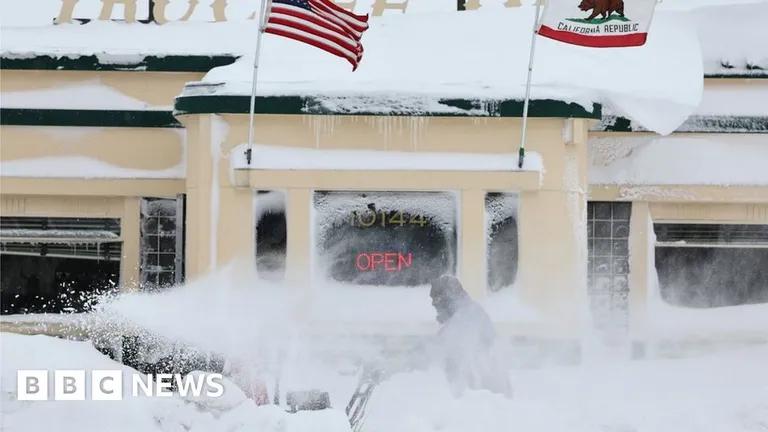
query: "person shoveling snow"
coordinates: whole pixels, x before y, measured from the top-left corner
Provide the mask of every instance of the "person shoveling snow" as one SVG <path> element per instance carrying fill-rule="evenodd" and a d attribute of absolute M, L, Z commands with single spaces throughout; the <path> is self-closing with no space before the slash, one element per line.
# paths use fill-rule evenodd
<path fill-rule="evenodd" d="M 479 304 L 470 298 L 458 279 L 448 274 L 432 281 L 430 293 L 432 304 L 437 313 L 437 320 L 441 325 L 436 342 L 436 346 L 442 360 L 445 373 L 455 396 L 460 396 L 467 389 L 478 390 L 483 389 L 511 397 L 512 391 L 507 375 L 496 360 L 493 353 L 496 333 L 491 319 Z"/>
<path fill-rule="evenodd" d="M 512 390 L 507 373 L 496 359 L 494 353 L 496 333 L 491 319 L 479 304 L 470 298 L 458 279 L 449 275 L 444 275 L 431 282 L 430 296 L 436 312 L 436 318 L 441 327 L 435 340 L 418 355 L 408 361 L 406 368 L 368 364 L 364 365 L 360 380 L 347 406 L 346 411 L 353 431 L 360 431 L 364 422 L 368 403 L 375 388 L 388 377 L 398 372 L 411 372 L 415 369 L 424 369 L 436 360 L 440 362 L 454 397 L 462 397 L 467 390 L 486 390 L 511 399 Z"/>

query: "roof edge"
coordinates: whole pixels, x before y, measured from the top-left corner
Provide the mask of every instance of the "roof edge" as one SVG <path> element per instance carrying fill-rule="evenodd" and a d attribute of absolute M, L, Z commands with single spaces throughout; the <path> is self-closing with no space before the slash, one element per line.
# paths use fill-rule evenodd
<path fill-rule="evenodd" d="M 369 96 L 256 96 L 254 112 L 258 114 L 309 115 L 403 116 L 466 117 L 522 117 L 524 101 L 507 99 L 500 100 L 428 97 L 417 98 L 417 103 L 410 107 L 401 105 L 388 105 L 386 99 L 375 105 L 379 108 L 366 108 L 366 102 L 376 100 Z M 206 114 L 248 114 L 250 110 L 250 95 L 197 95 L 183 95 L 176 98 L 174 109 L 175 115 Z M 529 117 L 602 119 L 602 106 L 594 102 L 591 111 L 578 104 L 549 99 L 530 100 Z"/>
<path fill-rule="evenodd" d="M 235 62 L 240 56 L 236 55 L 167 55 L 163 56 L 151 55 L 76 55 L 63 54 L 59 55 L 41 55 L 5 52 L 0 55 L 0 70 L 58 70 L 81 71 L 138 71 L 161 72 L 207 72 L 216 67 L 229 65 Z"/>
<path fill-rule="evenodd" d="M 183 126 L 170 111 L 103 110 L 81 110 L 47 109 L 7 108 L 0 108 L 0 125 L 7 126 L 73 126 L 96 127 L 131 127 L 154 128 L 182 128 Z"/>
<path fill-rule="evenodd" d="M 691 115 L 675 132 L 681 133 L 768 133 L 768 116 L 732 116 L 710 115 Z M 613 115 L 605 115 L 602 120 L 591 128 L 591 132 L 650 132 L 649 130 L 625 117 Z"/>

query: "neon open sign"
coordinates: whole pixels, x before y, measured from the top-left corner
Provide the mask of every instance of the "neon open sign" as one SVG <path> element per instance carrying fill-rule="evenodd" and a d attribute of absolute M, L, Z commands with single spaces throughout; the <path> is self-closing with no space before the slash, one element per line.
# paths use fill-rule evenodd
<path fill-rule="evenodd" d="M 412 266 L 413 260 L 413 253 L 389 252 L 362 252 L 357 255 L 355 262 L 356 268 L 361 272 L 383 270 L 387 272 L 399 272 Z"/>

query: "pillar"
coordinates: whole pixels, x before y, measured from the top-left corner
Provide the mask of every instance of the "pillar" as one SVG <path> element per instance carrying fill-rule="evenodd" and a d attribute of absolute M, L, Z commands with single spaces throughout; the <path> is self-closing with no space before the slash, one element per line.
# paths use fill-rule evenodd
<path fill-rule="evenodd" d="M 485 214 L 485 190 L 461 190 L 460 201 L 460 207 L 461 211 L 459 219 L 460 224 L 458 262 L 459 276 L 465 288 L 474 299 L 482 299 L 487 293 L 487 246 Z"/>
<path fill-rule="evenodd" d="M 129 291 L 138 289 L 140 284 L 140 243 L 141 239 L 140 224 L 140 197 L 128 197 L 124 199 L 122 218 L 120 219 L 122 244 L 120 270 L 120 285 L 121 289 Z"/>
<path fill-rule="evenodd" d="M 558 132 L 529 143 L 529 148 L 543 156 L 544 169 L 541 190 L 521 193 L 518 224 L 519 240 L 519 267 L 518 284 L 522 298 L 537 309 L 547 324 L 557 331 L 575 335 L 585 323 L 588 311 L 587 294 L 587 238 L 586 225 L 587 175 L 587 121 L 557 120 L 562 126 L 562 132 L 552 125 L 538 126 Z M 552 122 L 556 120 L 541 120 L 534 119 L 530 122 Z"/>
<path fill-rule="evenodd" d="M 312 191 L 308 189 L 288 189 L 286 195 L 286 217 L 287 239 L 286 262 L 286 280 L 290 285 L 298 287 L 309 287 L 313 271 L 311 259 L 313 241 L 311 237 L 312 227 Z"/>
<path fill-rule="evenodd" d="M 217 248 L 212 243 L 212 208 L 213 190 L 212 185 L 214 166 L 210 143 L 212 124 L 212 115 L 200 115 L 191 118 L 187 125 L 187 173 L 186 186 L 187 190 L 186 233 L 186 247 L 185 254 L 187 279 L 192 279 L 209 271 L 212 267 L 212 251 Z"/>
<path fill-rule="evenodd" d="M 655 264 L 652 259 L 654 247 L 651 243 L 653 226 L 649 202 L 633 202 L 630 223 L 630 236 L 629 249 L 630 253 L 629 264 L 630 268 L 629 281 L 629 328 L 632 339 L 642 339 L 644 335 L 645 325 L 647 321 L 647 307 L 650 270 Z"/>

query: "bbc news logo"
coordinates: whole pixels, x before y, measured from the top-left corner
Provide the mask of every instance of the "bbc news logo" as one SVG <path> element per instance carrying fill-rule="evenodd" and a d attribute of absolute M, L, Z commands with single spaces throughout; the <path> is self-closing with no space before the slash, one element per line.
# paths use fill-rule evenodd
<path fill-rule="evenodd" d="M 171 397 L 175 391 L 181 396 L 218 398 L 224 394 L 223 378 L 221 374 L 214 373 L 174 374 L 129 374 L 129 379 L 125 381 L 122 370 L 91 370 L 87 380 L 86 370 L 53 370 L 53 381 L 49 380 L 50 370 L 17 370 L 17 398 L 21 401 L 44 401 L 50 399 L 51 389 L 53 394 L 53 400 L 62 401 L 86 401 L 86 389 L 90 389 L 88 400 L 107 401 L 123 400 L 124 390 L 130 390 L 131 397 Z"/>

